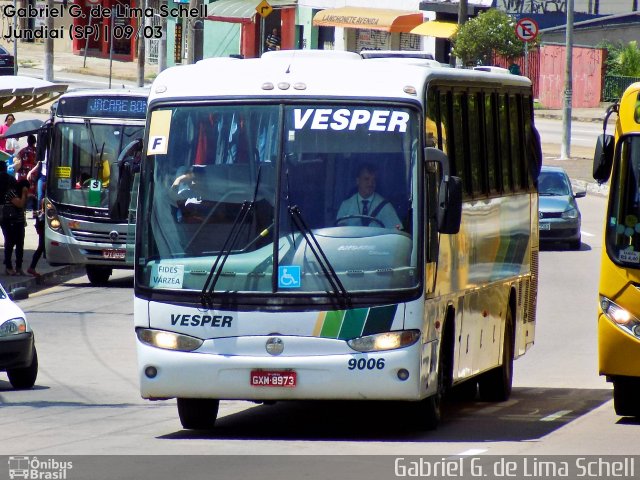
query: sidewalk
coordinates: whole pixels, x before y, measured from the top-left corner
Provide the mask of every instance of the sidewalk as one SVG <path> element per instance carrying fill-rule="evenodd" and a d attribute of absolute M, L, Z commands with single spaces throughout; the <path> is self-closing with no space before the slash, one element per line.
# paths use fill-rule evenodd
<path fill-rule="evenodd" d="M 36 267 L 36 271 L 42 274 L 37 278 L 30 275 L 22 276 L 7 276 L 5 273 L 5 268 L 4 264 L 0 265 L 0 282 L 7 292 L 17 287 L 27 287 L 31 293 L 37 290 L 50 287 L 58 284 L 62 281 L 64 277 L 74 274 L 78 275 L 84 273 L 84 267 L 75 265 L 51 267 L 45 258 L 41 257 Z M 38 244 L 38 236 L 34 228 L 35 220 L 28 218 L 25 233 L 25 240 L 23 262 L 22 270 L 26 273 Z M 4 261 L 4 249 L 1 242 L 0 245 L 0 261 Z M 12 258 L 15 269 L 15 249 Z"/>
<path fill-rule="evenodd" d="M 110 62 L 109 58 L 98 58 L 90 56 L 76 55 L 71 52 L 54 51 L 53 69 L 54 73 L 54 81 L 57 72 L 68 72 L 108 78 L 111 69 L 111 78 L 136 82 L 138 77 L 138 68 L 137 61 L 127 62 L 114 60 Z M 20 74 L 20 68 L 44 69 L 44 44 L 40 42 L 19 42 L 18 47 L 18 74 Z M 144 71 L 145 77 L 145 84 L 150 84 L 158 72 L 158 66 L 146 63 Z M 11 53 L 13 48 L 11 43 L 8 49 Z M 1 43 L 6 47 L 7 43 Z"/>

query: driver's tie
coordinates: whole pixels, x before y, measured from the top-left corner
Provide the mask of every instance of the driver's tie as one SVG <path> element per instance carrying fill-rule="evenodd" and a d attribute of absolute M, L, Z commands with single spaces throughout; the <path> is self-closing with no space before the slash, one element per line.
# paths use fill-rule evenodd
<path fill-rule="evenodd" d="M 368 216 L 369 214 L 369 200 L 362 200 L 362 215 L 364 216 Z M 362 222 L 363 226 L 368 226 L 369 222 L 370 221 L 366 219 L 362 219 Z"/>

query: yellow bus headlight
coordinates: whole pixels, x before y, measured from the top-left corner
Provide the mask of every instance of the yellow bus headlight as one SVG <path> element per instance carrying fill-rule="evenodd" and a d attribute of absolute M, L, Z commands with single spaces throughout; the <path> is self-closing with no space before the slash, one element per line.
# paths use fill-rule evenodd
<path fill-rule="evenodd" d="M 616 304 L 606 297 L 600 297 L 600 305 L 603 312 L 606 317 L 618 326 L 630 334 L 640 338 L 640 320 L 628 311 Z"/>

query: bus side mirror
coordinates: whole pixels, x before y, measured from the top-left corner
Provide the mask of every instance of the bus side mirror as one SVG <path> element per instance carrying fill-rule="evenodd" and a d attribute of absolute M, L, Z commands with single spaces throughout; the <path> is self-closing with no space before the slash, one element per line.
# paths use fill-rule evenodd
<path fill-rule="evenodd" d="M 38 141 L 36 145 L 36 161 L 46 161 L 47 157 L 47 152 L 49 148 L 49 144 L 51 139 L 51 131 L 52 125 L 50 120 L 47 120 L 43 125 L 38 132 Z"/>
<path fill-rule="evenodd" d="M 459 232 L 461 223 L 462 205 L 462 181 L 460 177 L 451 176 L 443 179 L 440 185 L 439 192 L 437 215 L 438 227 L 438 232 L 446 234 L 455 234 Z"/>
<path fill-rule="evenodd" d="M 432 147 L 427 147 L 425 150 L 425 158 L 426 162 L 435 162 L 441 165 L 442 178 L 439 189 L 438 196 L 437 214 L 438 232 L 446 234 L 455 234 L 459 232 L 460 228 L 462 212 L 462 180 L 458 177 L 450 175 L 450 163 L 447 155 L 439 149 Z"/>
<path fill-rule="evenodd" d="M 593 168 L 593 178 L 600 183 L 606 182 L 610 177 L 614 153 L 614 135 L 602 133 L 598 136 L 595 150 Z"/>
<path fill-rule="evenodd" d="M 111 167 L 110 196 L 109 214 L 113 220 L 123 221 L 128 218 L 128 210 L 131 199 L 134 175 L 139 172 L 140 166 L 139 162 L 141 157 L 143 146 L 142 139 L 136 139 L 128 144 L 122 151 L 118 157 L 117 162 Z"/>

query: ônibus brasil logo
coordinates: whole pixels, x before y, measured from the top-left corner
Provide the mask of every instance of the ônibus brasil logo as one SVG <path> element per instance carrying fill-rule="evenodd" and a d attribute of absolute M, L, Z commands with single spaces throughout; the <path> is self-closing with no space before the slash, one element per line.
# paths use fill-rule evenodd
<path fill-rule="evenodd" d="M 16 479 L 41 480 L 63 480 L 67 479 L 67 471 L 73 468 L 72 462 L 68 461 L 60 461 L 49 458 L 41 460 L 37 457 L 19 456 L 10 456 L 8 461 L 9 477 L 12 480 Z"/>

